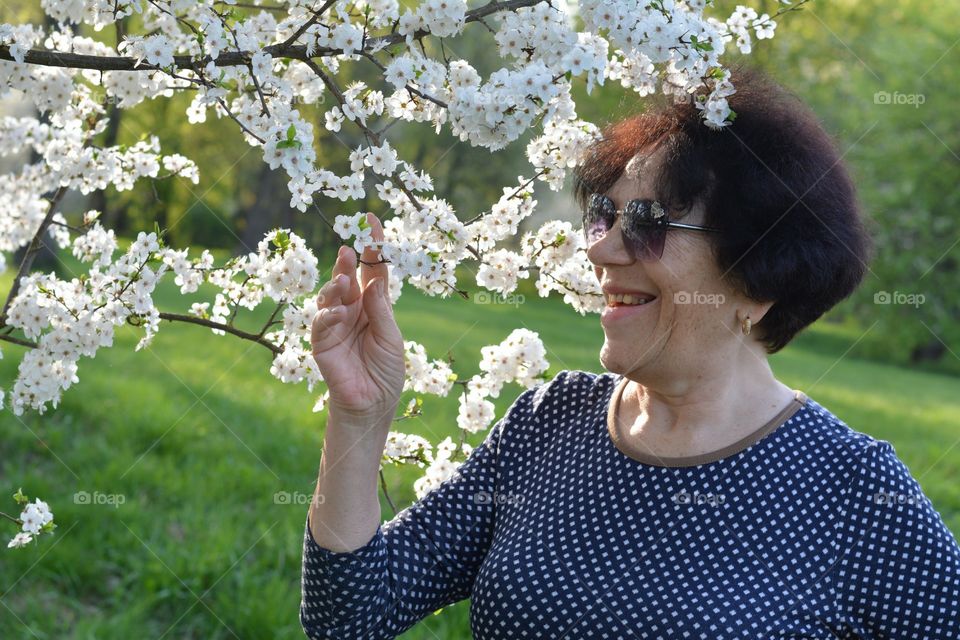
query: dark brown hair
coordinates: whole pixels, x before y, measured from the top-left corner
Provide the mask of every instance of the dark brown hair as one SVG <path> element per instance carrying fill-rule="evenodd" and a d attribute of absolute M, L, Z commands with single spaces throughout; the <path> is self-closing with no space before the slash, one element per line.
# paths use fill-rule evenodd
<path fill-rule="evenodd" d="M 574 196 L 582 211 L 591 193 L 606 193 L 623 173 L 626 164 L 641 151 L 646 158 L 657 148 L 666 147 L 663 164 L 655 182 L 656 197 L 672 211 L 687 212 L 697 202 L 704 203 L 706 225 L 719 227 L 722 232 L 710 235 L 711 247 L 720 270 L 751 300 L 775 303 L 757 326 L 768 354 L 782 349 L 796 334 L 850 294 L 861 283 L 874 248 L 863 223 L 853 183 L 836 146 L 813 112 L 802 101 L 758 70 L 742 65 L 732 67 L 730 80 L 737 92 L 726 99 L 736 115 L 733 123 L 717 131 L 707 126 L 692 101 L 709 90 L 701 88 L 689 102 L 673 103 L 671 98 L 654 99 L 647 110 L 608 125 L 574 172 Z"/>

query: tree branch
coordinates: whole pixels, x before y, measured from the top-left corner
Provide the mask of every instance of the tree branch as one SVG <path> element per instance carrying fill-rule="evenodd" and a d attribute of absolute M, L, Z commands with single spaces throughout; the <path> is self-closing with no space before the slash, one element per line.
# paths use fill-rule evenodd
<path fill-rule="evenodd" d="M 36 343 L 28 340 L 17 338 L 8 334 L 0 334 L 0 340 L 8 342 L 22 346 L 32 348 L 38 348 L 39 345 Z"/>
<path fill-rule="evenodd" d="M 247 332 L 232 326 L 193 316 L 164 312 L 160 312 L 159 315 L 161 319 L 173 321 L 177 321 L 201 325 L 213 329 L 218 329 L 247 340 L 253 341 L 266 347 L 275 355 L 281 354 L 281 349 L 264 338 L 260 335 Z"/>
<path fill-rule="evenodd" d="M 71 53 L 40 49 L 29 49 L 24 56 L 24 63 L 45 66 L 106 71 L 139 71 L 166 70 L 158 66 L 127 56 L 103 56 Z M 200 70 L 212 61 L 219 67 L 248 65 L 253 53 L 245 51 L 222 52 L 216 59 L 207 56 L 174 55 L 174 67 L 178 69 Z M 493 1 L 481 7 L 468 11 L 465 15 L 465 23 L 476 22 L 491 14 L 535 5 L 549 0 L 510 0 L 503 2 Z M 275 58 L 286 58 L 304 61 L 308 59 L 305 46 L 289 44 L 283 42 L 267 46 L 262 50 Z M 396 33 L 366 39 L 363 51 L 373 51 L 404 41 L 406 36 Z M 322 57 L 342 55 L 344 50 L 331 47 L 318 47 L 310 57 Z M 0 60 L 16 61 L 10 53 L 8 45 L 0 45 Z M 418 39 L 431 35 L 428 30 L 423 29 L 415 32 L 411 37 Z"/>

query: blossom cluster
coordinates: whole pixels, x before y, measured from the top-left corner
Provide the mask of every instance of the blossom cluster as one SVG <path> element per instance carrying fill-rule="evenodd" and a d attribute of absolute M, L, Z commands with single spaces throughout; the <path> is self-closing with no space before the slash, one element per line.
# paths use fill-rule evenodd
<path fill-rule="evenodd" d="M 417 479 L 414 483 L 413 488 L 418 499 L 422 498 L 430 491 L 438 487 L 446 480 L 452 477 L 462 463 L 456 458 L 461 457 L 465 460 L 472 452 L 471 446 L 463 442 L 455 444 L 449 436 L 438 444 L 435 451 L 429 458 L 429 463 L 423 476 Z"/>
<path fill-rule="evenodd" d="M 226 325 L 237 307 L 256 308 L 265 298 L 284 306 L 283 328 L 266 333 L 263 338 L 277 348 L 270 372 L 283 382 L 307 381 L 310 390 L 321 378 L 308 346 L 311 320 L 316 311 L 316 302 L 307 295 L 316 289 L 318 278 L 316 257 L 299 236 L 283 229 L 274 229 L 258 245 L 258 251 L 233 259 L 221 268 L 213 268 L 213 257 L 206 249 L 198 259 L 188 259 L 186 251 L 161 246 L 155 233 L 141 233 L 124 254 L 114 260 L 117 244 L 112 231 L 104 230 L 96 219 L 89 230 L 72 241 L 73 254 L 82 261 L 92 263 L 87 277 L 63 280 L 52 274 L 31 273 L 22 280 L 20 290 L 10 305 L 6 324 L 21 329 L 27 338 L 38 341 L 37 347 L 25 353 L 9 400 L 13 411 L 19 415 L 27 407 L 43 412 L 48 404 L 56 407 L 63 392 L 79 380 L 77 362 L 81 356 L 93 357 L 101 346 L 111 346 L 116 327 L 126 323 L 144 327 L 145 333 L 135 349 L 147 347 L 158 330 L 161 316 L 151 295 L 164 273 L 173 273 L 182 293 L 195 292 L 204 281 L 218 287 L 212 314 L 207 311 L 209 303 L 195 303 L 190 312 L 196 316 Z M 214 333 L 224 335 L 226 330 L 213 328 Z"/>
<path fill-rule="evenodd" d="M 18 505 L 22 507 L 22 511 L 17 519 L 9 518 L 14 520 L 21 528 L 8 543 L 7 548 L 19 548 L 25 546 L 43 533 L 52 533 L 55 527 L 54 517 L 47 503 L 37 498 L 32 502 L 19 490 L 13 496 Z"/>

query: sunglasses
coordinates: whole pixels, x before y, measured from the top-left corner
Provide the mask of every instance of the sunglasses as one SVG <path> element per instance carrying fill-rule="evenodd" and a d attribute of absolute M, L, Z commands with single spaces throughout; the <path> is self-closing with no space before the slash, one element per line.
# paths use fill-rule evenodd
<path fill-rule="evenodd" d="M 592 194 L 589 199 L 587 208 L 583 215 L 583 230 L 588 248 L 604 237 L 613 226 L 618 214 L 621 214 L 621 234 L 625 248 L 635 260 L 649 261 L 661 259 L 665 243 L 666 233 L 669 228 L 685 229 L 712 232 L 719 232 L 719 228 L 670 221 L 664 208 L 658 201 L 638 199 L 628 201 L 622 210 L 617 210 L 613 200 L 603 194 Z"/>

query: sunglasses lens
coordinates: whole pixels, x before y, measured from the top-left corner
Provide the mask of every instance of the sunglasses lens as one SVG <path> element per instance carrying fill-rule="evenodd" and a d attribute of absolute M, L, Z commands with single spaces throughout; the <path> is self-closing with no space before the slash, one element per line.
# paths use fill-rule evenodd
<path fill-rule="evenodd" d="M 647 261 L 660 259 L 664 248 L 667 227 L 661 223 L 667 219 L 663 208 L 651 200 L 632 200 L 627 203 L 621 219 L 621 231 L 625 247 L 635 260 Z M 586 242 L 588 247 L 603 238 L 613 226 L 617 215 L 616 206 L 610 198 L 601 194 L 592 194 L 587 209 L 583 216 L 583 226 Z"/>
<path fill-rule="evenodd" d="M 665 220 L 665 213 L 662 208 L 656 205 L 651 200 L 633 200 L 628 202 L 621 223 L 626 246 L 631 250 L 634 258 L 638 260 L 657 260 L 661 258 L 664 249 L 667 227 L 659 223 Z"/>
<path fill-rule="evenodd" d="M 590 198 L 587 209 L 583 217 L 583 228 L 588 247 L 603 238 L 613 225 L 616 213 L 614 203 L 605 196 L 598 194 L 593 194 Z"/>

